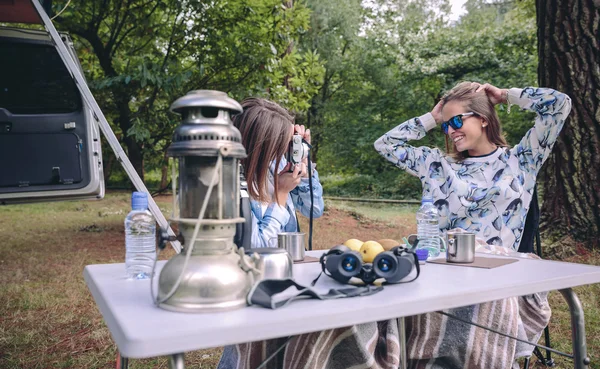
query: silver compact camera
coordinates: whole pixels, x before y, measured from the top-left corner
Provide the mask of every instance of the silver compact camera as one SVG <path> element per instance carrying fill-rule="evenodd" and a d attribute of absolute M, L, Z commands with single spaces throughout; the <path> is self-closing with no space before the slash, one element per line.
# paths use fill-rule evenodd
<path fill-rule="evenodd" d="M 292 164 L 298 164 L 302 162 L 302 160 L 308 157 L 310 146 L 304 141 L 302 135 L 294 134 L 290 142 L 286 158 L 287 161 Z"/>

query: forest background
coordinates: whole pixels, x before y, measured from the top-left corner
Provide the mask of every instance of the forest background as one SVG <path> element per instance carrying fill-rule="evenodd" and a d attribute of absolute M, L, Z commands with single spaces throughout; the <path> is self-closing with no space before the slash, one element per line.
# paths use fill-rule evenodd
<path fill-rule="evenodd" d="M 544 85 L 567 92 L 573 100 L 573 111 L 552 155 L 538 177 L 543 207 L 542 228 L 551 244 L 582 243 L 591 248 L 599 246 L 600 220 L 600 43 L 598 35 L 600 4 L 595 0 L 467 0 L 459 18 L 451 10 L 450 0 L 335 0 L 237 0 L 233 1 L 167 0 L 98 0 L 82 2 L 52 2 L 58 28 L 73 35 L 84 71 L 93 92 L 138 173 L 152 190 L 169 189 L 169 162 L 165 154 L 180 117 L 168 110 L 171 103 L 192 89 L 222 90 L 238 101 L 250 96 L 261 96 L 276 101 L 294 113 L 297 123 L 310 127 L 313 139 L 312 159 L 317 165 L 326 195 L 397 199 L 421 199 L 420 182 L 380 157 L 373 148 L 373 141 L 397 124 L 431 110 L 443 93 L 462 80 L 485 82 L 504 88 Z M 498 110 L 508 142 L 514 146 L 532 125 L 533 114 L 515 109 L 509 116 L 503 105 Z M 104 145 L 104 172 L 109 188 L 132 186 L 108 145 Z M 434 130 L 418 144 L 445 148 L 445 139 L 440 130 Z"/>
<path fill-rule="evenodd" d="M 466 14 L 454 21 L 448 0 L 406 1 L 307 1 L 253 0 L 208 3 L 200 1 L 155 1 L 153 7 L 144 6 L 143 2 L 96 1 L 91 3 L 73 3 L 56 19 L 61 28 L 74 35 L 79 56 L 92 90 L 138 171 L 152 189 L 166 188 L 169 180 L 165 154 L 175 127 L 180 124 L 179 116 L 168 111 L 169 104 L 193 89 L 212 89 L 226 92 L 238 101 L 250 96 L 261 96 L 274 100 L 294 112 L 297 122 L 312 128 L 314 145 L 312 155 L 329 195 L 362 195 L 381 198 L 420 199 L 420 182 L 380 158 L 372 144 L 380 135 L 403 121 L 430 111 L 445 91 L 462 80 L 486 82 L 505 88 L 537 85 L 537 43 L 534 1 L 496 1 L 470 0 L 465 3 Z M 531 126 L 532 115 L 516 111 L 508 117 L 502 107 L 499 112 L 509 142 L 514 145 Z M 127 177 L 109 147 L 104 146 L 105 177 L 110 187 L 129 185 Z M 444 147 L 444 135 L 436 130 L 421 143 Z M 55 1 L 55 9 L 63 5 Z"/>

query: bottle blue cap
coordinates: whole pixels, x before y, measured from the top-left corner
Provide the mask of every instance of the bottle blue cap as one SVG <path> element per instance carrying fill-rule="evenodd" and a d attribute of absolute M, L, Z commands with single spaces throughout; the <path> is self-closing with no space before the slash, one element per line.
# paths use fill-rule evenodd
<path fill-rule="evenodd" d="M 421 204 L 428 203 L 433 203 L 433 198 L 430 196 L 426 196 L 422 197 L 422 199 Z"/>
<path fill-rule="evenodd" d="M 132 193 L 131 201 L 131 205 L 133 210 L 144 210 L 148 209 L 148 200 L 147 193 L 143 192 L 137 192 L 137 191 Z"/>
<path fill-rule="evenodd" d="M 419 261 L 423 261 L 427 260 L 429 255 L 428 250 L 422 249 L 416 249 L 415 252 Z"/>

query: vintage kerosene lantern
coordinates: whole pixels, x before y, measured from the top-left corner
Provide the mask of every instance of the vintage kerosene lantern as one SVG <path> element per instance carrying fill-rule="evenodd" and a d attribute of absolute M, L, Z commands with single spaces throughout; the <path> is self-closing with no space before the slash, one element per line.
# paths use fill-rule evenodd
<path fill-rule="evenodd" d="M 255 266 L 256 259 L 244 255 L 243 249 L 238 250 L 233 241 L 237 224 L 245 221 L 239 216 L 240 202 L 240 176 L 239 161 L 247 156 L 241 141 L 241 134 L 232 124 L 231 115 L 242 111 L 241 105 L 221 91 L 195 90 L 178 99 L 171 105 L 170 110 L 182 115 L 182 124 L 175 129 L 172 143 L 168 150 L 168 156 L 178 158 L 178 185 L 174 187 L 174 211 L 171 221 L 177 223 L 183 243 L 183 251 L 169 260 L 160 273 L 157 301 L 159 307 L 169 310 L 187 312 L 208 312 L 229 310 L 245 306 L 247 295 L 255 279 L 260 276 Z M 173 167 L 173 182 L 177 177 Z"/>

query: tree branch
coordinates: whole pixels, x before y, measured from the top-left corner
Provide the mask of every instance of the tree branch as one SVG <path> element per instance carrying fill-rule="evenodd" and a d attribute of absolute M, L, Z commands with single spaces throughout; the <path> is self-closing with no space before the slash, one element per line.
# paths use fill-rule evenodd
<path fill-rule="evenodd" d="M 111 56 L 115 56 L 113 50 L 119 49 L 115 45 L 120 33 L 129 17 L 130 12 L 131 0 L 128 0 L 127 3 L 125 13 L 121 19 L 119 19 L 120 14 L 120 10 L 122 2 L 119 4 L 119 8 L 116 12 L 115 21 L 115 25 L 111 29 L 111 33 L 108 41 L 106 45 L 107 51 Z"/>
<path fill-rule="evenodd" d="M 114 49 L 117 50 L 120 46 L 122 43 L 130 33 L 139 27 L 139 24 L 136 24 L 134 26 L 125 31 L 121 37 L 115 41 L 115 45 Z M 154 13 L 157 9 L 160 2 L 156 2 L 154 7 L 146 16 L 142 18 L 144 20 L 150 18 Z M 133 50 L 131 53 L 134 54 L 138 51 L 142 49 L 155 39 L 153 37 L 149 37 L 149 41 L 145 43 L 142 48 L 138 48 Z M 139 23 L 139 21 L 134 22 Z M 133 8 L 136 9 L 138 8 Z"/>

